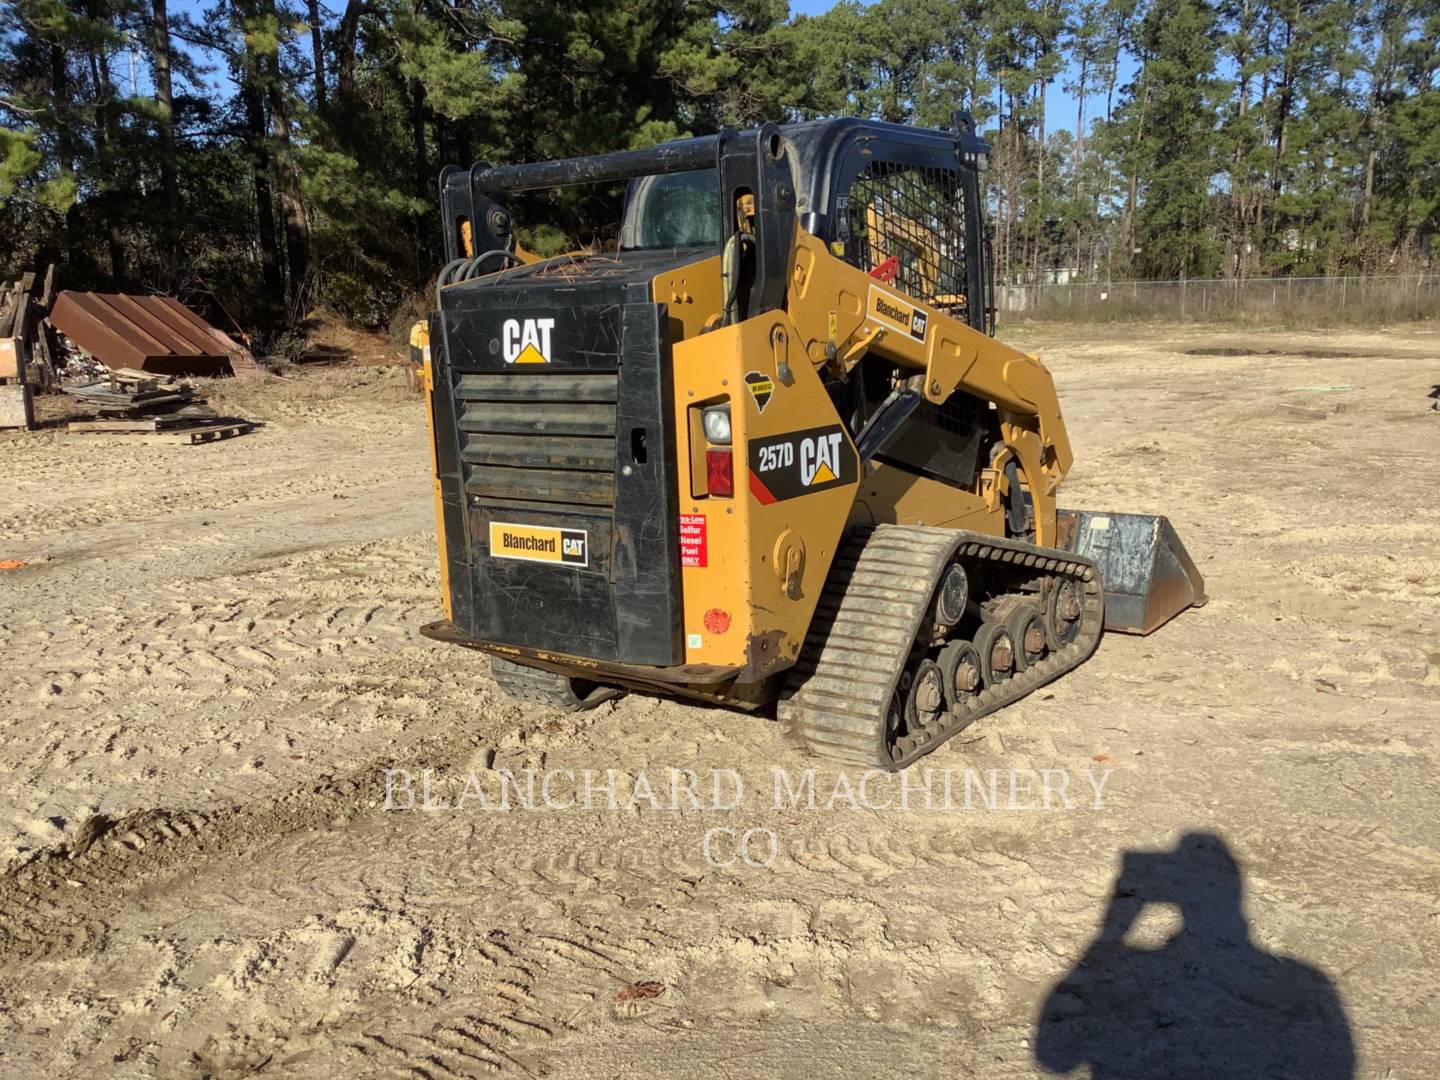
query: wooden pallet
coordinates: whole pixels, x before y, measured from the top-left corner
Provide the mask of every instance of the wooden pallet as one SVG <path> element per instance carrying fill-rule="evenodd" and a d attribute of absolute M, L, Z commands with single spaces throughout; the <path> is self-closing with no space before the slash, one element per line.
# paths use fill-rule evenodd
<path fill-rule="evenodd" d="M 172 431 L 176 429 L 203 426 L 206 421 L 194 417 L 125 419 L 102 417 L 91 421 L 72 421 L 67 426 L 68 432 L 76 434 L 103 433 L 110 434 L 145 433 L 163 431 Z"/>
<path fill-rule="evenodd" d="M 157 428 L 154 421 L 86 421 L 69 423 L 67 430 L 71 433 L 84 436 L 88 439 L 112 438 L 129 442 L 151 442 L 192 444 L 215 441 L 246 433 L 258 426 L 248 422 L 213 424 L 192 424 L 187 426 Z"/>

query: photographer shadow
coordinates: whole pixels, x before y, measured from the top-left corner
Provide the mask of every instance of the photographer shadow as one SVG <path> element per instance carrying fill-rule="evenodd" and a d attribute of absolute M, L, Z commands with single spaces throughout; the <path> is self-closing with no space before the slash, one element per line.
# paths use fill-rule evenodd
<path fill-rule="evenodd" d="M 1265 952 L 1252 942 L 1242 909 L 1242 879 L 1239 865 L 1219 835 L 1196 833 L 1183 836 L 1174 852 L 1126 852 L 1101 931 L 1074 969 L 1052 989 L 1040 1013 L 1034 1047 L 1035 1061 L 1046 1070 L 1063 1074 L 1089 1064 L 1092 1080 L 1143 1078 L 1299 1078 L 1303 1080 L 1350 1080 L 1356 1071 L 1351 1030 L 1334 985 L 1321 971 L 1299 961 Z M 1143 909 L 1150 904 L 1170 905 L 1178 910 L 1184 925 L 1158 948 L 1140 947 L 1127 942 Z"/>

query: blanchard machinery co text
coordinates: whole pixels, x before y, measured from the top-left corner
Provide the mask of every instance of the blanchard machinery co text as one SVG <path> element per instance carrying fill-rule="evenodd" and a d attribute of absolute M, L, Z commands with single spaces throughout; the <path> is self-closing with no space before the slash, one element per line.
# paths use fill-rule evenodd
<path fill-rule="evenodd" d="M 1044 811 L 1103 808 L 1104 795 L 1113 770 L 1053 768 L 965 769 L 911 769 L 898 773 L 870 770 L 854 775 L 842 771 L 823 777 L 815 769 L 795 770 L 772 767 L 768 784 L 749 785 L 736 770 L 667 769 L 663 776 L 616 770 L 506 769 L 439 775 L 430 769 L 389 768 L 384 771 L 386 811 L 560 811 L 575 810 L 721 812 L 751 809 L 822 811 Z"/>

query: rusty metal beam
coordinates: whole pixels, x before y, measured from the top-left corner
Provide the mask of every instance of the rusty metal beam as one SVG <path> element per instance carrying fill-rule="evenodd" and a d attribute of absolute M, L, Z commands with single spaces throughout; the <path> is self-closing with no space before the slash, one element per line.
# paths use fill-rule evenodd
<path fill-rule="evenodd" d="M 86 293 L 68 291 L 59 293 L 50 316 L 51 323 L 91 356 L 113 370 L 126 368 L 162 374 L 220 375 L 231 369 L 231 355 L 241 348 L 177 301 L 168 297 Z"/>

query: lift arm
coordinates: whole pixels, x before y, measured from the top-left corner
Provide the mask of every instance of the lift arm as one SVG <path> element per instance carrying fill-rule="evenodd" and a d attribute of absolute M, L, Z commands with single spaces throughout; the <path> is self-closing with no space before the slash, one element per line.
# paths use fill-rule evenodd
<path fill-rule="evenodd" d="M 794 248 L 787 307 L 813 362 L 844 378 L 867 352 L 879 355 L 907 371 L 924 375 L 923 391 L 927 400 L 938 406 L 958 390 L 996 404 L 1004 448 L 991 462 L 986 489 L 980 493 L 997 502 L 1006 492 L 1005 457 L 1014 460 L 1033 499 L 1037 545 L 1053 546 L 1057 540 L 1055 492 L 1074 460 L 1051 374 L 1037 358 L 1004 345 L 937 308 L 901 292 L 829 253 L 819 239 L 799 228 Z"/>

